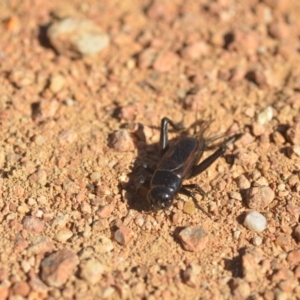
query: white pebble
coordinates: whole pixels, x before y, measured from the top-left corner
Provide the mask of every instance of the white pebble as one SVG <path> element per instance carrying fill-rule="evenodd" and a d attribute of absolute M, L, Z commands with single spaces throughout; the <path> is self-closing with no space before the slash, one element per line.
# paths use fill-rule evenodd
<path fill-rule="evenodd" d="M 256 246 L 260 246 L 261 245 L 263 240 L 262 239 L 260 236 L 257 236 L 253 238 L 253 244 Z"/>
<path fill-rule="evenodd" d="M 273 110 L 271 106 L 269 106 L 267 107 L 258 113 L 256 120 L 259 124 L 263 125 L 267 123 L 271 120 L 272 120 L 273 116 Z"/>
<path fill-rule="evenodd" d="M 248 228 L 249 230 L 257 232 L 261 232 L 265 230 L 267 225 L 267 221 L 265 217 L 263 215 L 256 211 L 253 211 L 248 213 L 244 221 L 244 226 Z"/>

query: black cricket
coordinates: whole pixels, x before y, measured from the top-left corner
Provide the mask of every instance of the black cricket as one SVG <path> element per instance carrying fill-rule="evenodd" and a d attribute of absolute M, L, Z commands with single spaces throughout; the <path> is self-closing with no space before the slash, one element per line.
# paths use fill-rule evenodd
<path fill-rule="evenodd" d="M 161 153 L 161 159 L 156 168 L 152 176 L 150 183 L 150 189 L 147 195 L 147 199 L 149 203 L 151 210 L 167 209 L 171 206 L 177 193 L 182 193 L 192 198 L 198 208 L 208 215 L 206 211 L 199 205 L 195 196 L 196 193 L 206 196 L 205 191 L 197 184 L 189 184 L 183 185 L 183 181 L 195 177 L 204 171 L 226 151 L 228 145 L 233 143 L 240 138 L 242 134 L 237 134 L 227 140 L 209 157 L 199 163 L 203 153 L 207 146 L 207 141 L 203 135 L 209 123 L 200 131 L 195 133 L 191 136 L 180 136 L 173 146 L 169 148 L 168 133 L 168 123 L 176 130 L 178 129 L 176 124 L 172 122 L 169 118 L 164 117 L 161 121 L 160 143 Z"/>

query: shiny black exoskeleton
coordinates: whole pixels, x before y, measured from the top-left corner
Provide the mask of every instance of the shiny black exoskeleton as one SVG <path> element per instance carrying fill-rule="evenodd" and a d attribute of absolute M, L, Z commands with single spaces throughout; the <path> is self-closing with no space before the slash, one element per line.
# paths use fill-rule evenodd
<path fill-rule="evenodd" d="M 198 208 L 202 210 L 206 214 L 208 213 L 198 205 L 195 195 L 197 193 L 204 195 L 206 194 L 198 184 L 182 185 L 184 180 L 197 176 L 205 170 L 218 158 L 225 152 L 228 145 L 234 142 L 241 137 L 241 134 L 237 134 L 226 141 L 210 156 L 200 163 L 199 162 L 206 147 L 206 141 L 203 136 L 205 130 L 207 126 L 203 128 L 200 132 L 196 133 L 192 136 L 181 136 L 173 146 L 169 148 L 168 135 L 168 124 L 169 124 L 176 129 L 176 125 L 169 119 L 165 117 L 161 121 L 160 145 L 162 157 L 153 174 L 150 184 L 150 189 L 147 196 L 148 201 L 152 210 L 166 209 L 171 206 L 177 193 L 181 193 L 191 197 L 194 201 Z"/>

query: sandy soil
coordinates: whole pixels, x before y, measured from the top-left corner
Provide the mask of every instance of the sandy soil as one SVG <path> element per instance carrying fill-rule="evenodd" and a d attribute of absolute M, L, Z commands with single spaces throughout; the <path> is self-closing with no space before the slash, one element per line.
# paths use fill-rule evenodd
<path fill-rule="evenodd" d="M 300 2 L 296 0 L 198 0 L 165 0 L 83 1 L 1 0 L 0 5 L 0 225 L 0 299 L 279 299 L 300 299 L 300 226 L 300 179 L 300 55 Z M 159 124 L 164 115 L 189 127 L 196 120 L 214 120 L 207 133 L 208 137 L 230 132 L 244 132 L 243 137 L 228 149 L 225 155 L 199 176 L 188 182 L 199 184 L 208 194 L 207 199 L 197 195 L 198 202 L 210 213 L 210 218 L 195 208 L 190 198 L 180 195 L 169 210 L 155 213 L 147 210 L 145 187 L 136 192 L 136 184 L 142 174 L 139 166 L 145 161 L 154 168 L 159 158 Z M 75 48 L 71 41 L 81 29 L 92 33 L 91 40 L 98 38 L 102 48 L 94 54 L 87 54 Z M 87 21 L 72 33 L 59 36 L 50 35 L 50 27 L 66 19 Z M 267 218 L 267 228 L 260 233 L 244 227 L 245 216 L 254 209 Z M 204 236 L 185 233 L 185 237 L 192 246 L 188 251 L 182 240 L 182 229 L 200 229 Z M 205 156 L 212 154 L 213 149 L 205 152 Z"/>

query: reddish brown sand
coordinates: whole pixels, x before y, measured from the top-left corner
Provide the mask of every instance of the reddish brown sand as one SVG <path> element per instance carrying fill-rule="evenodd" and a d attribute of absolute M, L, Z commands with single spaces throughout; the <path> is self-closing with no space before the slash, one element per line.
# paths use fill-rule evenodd
<path fill-rule="evenodd" d="M 300 0 L 152 0 L 90 0 L 84 1 L 1 0 L 0 5 L 0 193 L 0 299 L 244 299 L 300 299 L 300 196 L 300 17 Z M 228 149 L 225 156 L 189 183 L 198 183 L 209 194 L 207 198 L 196 196 L 199 202 L 210 214 L 210 218 L 194 207 L 190 198 L 179 195 L 170 210 L 153 213 L 146 212 L 146 189 L 135 192 L 136 177 L 141 175 L 138 166 L 145 161 L 154 167 L 159 157 L 158 140 L 160 119 L 165 116 L 188 127 L 195 121 L 196 111 L 198 120 L 214 120 L 206 134 L 212 136 L 230 131 L 244 133 L 243 137 Z M 76 57 L 63 49 L 53 49 L 47 37 L 47 27 L 65 17 L 89 19 L 109 35 L 110 41 L 103 51 L 92 56 Z M 268 220 L 267 228 L 261 233 L 252 232 L 243 225 L 246 213 L 252 210 L 260 212 Z M 186 250 L 182 238 L 193 244 Z"/>

